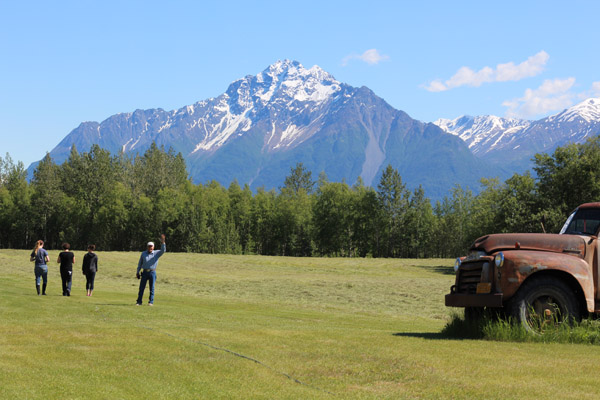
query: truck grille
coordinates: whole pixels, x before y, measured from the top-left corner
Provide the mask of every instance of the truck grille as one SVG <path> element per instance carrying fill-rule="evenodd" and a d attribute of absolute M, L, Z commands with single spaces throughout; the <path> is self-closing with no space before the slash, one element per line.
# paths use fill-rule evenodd
<path fill-rule="evenodd" d="M 477 284 L 481 281 L 481 277 L 483 268 L 485 261 L 481 261 L 471 262 L 462 264 L 459 270 L 459 273 L 457 277 L 456 290 L 457 293 L 472 294 L 476 294 Z"/>

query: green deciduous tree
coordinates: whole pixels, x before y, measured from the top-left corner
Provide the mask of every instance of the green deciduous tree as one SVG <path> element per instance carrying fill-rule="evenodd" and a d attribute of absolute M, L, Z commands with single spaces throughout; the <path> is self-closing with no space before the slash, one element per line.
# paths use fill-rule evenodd
<path fill-rule="evenodd" d="M 60 171 L 60 167 L 56 165 L 48 153 L 40 162 L 34 172 L 31 184 L 32 191 L 31 208 L 31 214 L 33 221 L 34 234 L 45 241 L 47 248 L 60 248 L 61 234 L 68 223 L 68 217 L 65 212 L 65 206 L 66 204 L 65 195 L 61 188 Z"/>

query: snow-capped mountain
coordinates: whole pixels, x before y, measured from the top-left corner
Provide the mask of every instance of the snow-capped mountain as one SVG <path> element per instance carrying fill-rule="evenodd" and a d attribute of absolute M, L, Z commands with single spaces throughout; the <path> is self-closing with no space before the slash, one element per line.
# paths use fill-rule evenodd
<path fill-rule="evenodd" d="M 171 111 L 160 109 L 142 110 L 114 115 L 101 122 L 84 122 L 65 137 L 49 154 L 59 163 L 66 160 L 73 144 L 80 151 L 88 151 L 93 143 L 114 153 L 121 151 L 131 154 L 142 153 L 154 142 L 181 153 L 186 160 L 192 179 L 196 182 L 215 180 L 226 186 L 236 178 L 240 184 L 248 183 L 253 187 L 275 188 L 281 186 L 291 167 L 301 161 L 315 176 L 324 171 L 330 180 L 354 183 L 360 175 L 365 184 L 375 186 L 383 168 L 390 164 L 400 172 L 404 182 L 412 188 L 422 184 L 430 198 L 441 198 L 456 182 L 476 189 L 480 176 L 498 175 L 497 170 L 474 157 L 462 140 L 446 133 L 436 125 L 413 120 L 407 114 L 392 107 L 366 87 L 356 88 L 340 82 L 317 66 L 307 69 L 297 62 L 287 60 L 277 62 L 255 76 L 249 75 L 232 83 L 222 95 Z"/>
<path fill-rule="evenodd" d="M 581 124 L 588 123 L 598 123 L 600 120 L 600 98 L 590 98 L 558 114 L 547 118 L 550 122 L 571 123 L 573 122 Z"/>
<path fill-rule="evenodd" d="M 67 150 L 75 142 L 72 136 L 84 138 L 84 148 L 89 147 L 87 141 L 95 143 L 106 142 L 111 138 L 114 143 L 108 143 L 112 149 L 117 142 L 124 152 L 144 151 L 152 141 L 171 145 L 188 157 L 197 153 L 214 152 L 236 136 L 241 136 L 262 118 L 275 116 L 265 148 L 271 150 L 298 145 L 311 136 L 318 127 L 318 115 L 323 106 L 334 99 L 334 95 L 342 91 L 341 84 L 330 75 L 317 66 L 307 70 L 298 63 L 285 60 L 277 62 L 256 76 L 248 76 L 232 83 L 223 95 L 172 111 L 165 111 L 161 109 L 142 110 L 114 115 L 101 123 L 91 122 L 83 123 L 61 142 L 51 155 L 61 160 L 58 150 Z"/>
<path fill-rule="evenodd" d="M 268 139 L 264 145 L 269 150 L 296 146 L 312 136 L 322 124 L 321 116 L 324 107 L 342 92 L 341 84 L 330 75 L 317 66 L 307 70 L 297 62 L 279 61 L 256 76 L 248 76 L 232 83 L 225 94 L 213 101 L 200 103 L 198 112 L 206 116 L 196 119 L 202 140 L 197 144 L 191 154 L 201 151 L 214 151 L 226 143 L 234 133 L 246 132 L 251 129 L 252 125 L 268 116 L 273 122 Z"/>
<path fill-rule="evenodd" d="M 475 155 L 487 161 L 502 164 L 511 163 L 516 171 L 529 167 L 531 159 L 534 154 L 542 152 L 550 153 L 558 147 L 570 143 L 583 143 L 587 138 L 600 134 L 600 98 L 590 98 L 557 114 L 534 121 L 502 118 L 494 116 L 471 117 L 465 116 L 453 120 L 441 119 L 433 122 L 444 130 L 463 139 Z"/>
<path fill-rule="evenodd" d="M 438 119 L 434 123 L 444 130 L 459 137 L 466 142 L 469 148 L 476 155 L 481 157 L 510 140 L 516 133 L 521 131 L 530 125 L 531 121 L 509 118 L 505 118 L 489 116 L 463 116 L 453 120 L 445 119 Z"/>

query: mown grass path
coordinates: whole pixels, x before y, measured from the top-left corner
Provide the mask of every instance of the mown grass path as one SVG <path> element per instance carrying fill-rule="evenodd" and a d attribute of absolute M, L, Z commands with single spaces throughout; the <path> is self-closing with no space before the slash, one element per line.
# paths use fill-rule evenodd
<path fill-rule="evenodd" d="M 599 346 L 525 343 L 506 343 L 471 340 L 446 340 L 439 335 L 451 312 L 443 306 L 443 297 L 453 282 L 452 260 L 341 259 L 211 255 L 167 253 L 159 262 L 155 307 L 134 307 L 138 283 L 134 276 L 139 253 L 98 252 L 100 268 L 93 297 L 85 297 L 85 280 L 79 271 L 84 252 L 77 252 L 72 297 L 62 297 L 56 259 L 58 251 L 49 251 L 51 257 L 48 296 L 35 296 L 33 266 L 28 260 L 29 251 L 0 250 L 0 398 L 5 399 L 264 399 L 379 398 L 530 399 L 591 399 L 600 396 L 597 374 L 600 366 Z"/>

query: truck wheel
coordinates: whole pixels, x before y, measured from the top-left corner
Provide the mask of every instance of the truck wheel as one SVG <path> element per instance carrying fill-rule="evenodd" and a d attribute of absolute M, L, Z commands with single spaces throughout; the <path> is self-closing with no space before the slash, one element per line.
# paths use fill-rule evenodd
<path fill-rule="evenodd" d="M 539 277 L 524 283 L 511 302 L 510 311 L 512 316 L 530 332 L 541 332 L 547 327 L 562 323 L 580 319 L 580 313 L 579 304 L 571 288 L 563 282 L 556 278 L 552 277 Z"/>

